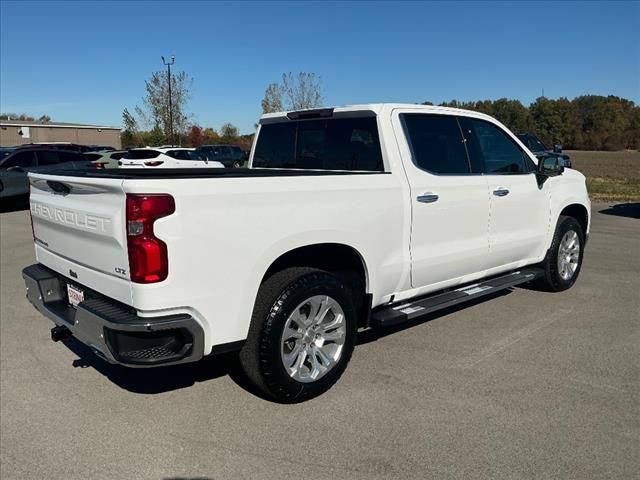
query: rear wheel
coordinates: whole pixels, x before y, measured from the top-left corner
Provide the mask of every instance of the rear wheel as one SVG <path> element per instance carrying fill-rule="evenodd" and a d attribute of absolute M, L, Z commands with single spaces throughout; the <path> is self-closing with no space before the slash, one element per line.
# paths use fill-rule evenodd
<path fill-rule="evenodd" d="M 325 271 L 304 267 L 292 267 L 277 273 L 264 282 L 259 291 L 247 340 L 239 356 L 243 369 L 251 381 L 266 394 L 278 401 L 286 403 L 300 402 L 314 397 L 328 390 L 340 377 L 348 364 L 354 347 L 356 328 L 356 311 L 353 304 L 351 291 L 341 279 Z"/>
<path fill-rule="evenodd" d="M 584 233 L 580 224 L 574 217 L 560 216 L 552 243 L 542 264 L 545 276 L 538 281 L 538 286 L 549 291 L 562 291 L 571 287 L 578 278 L 582 265 L 584 242 Z"/>

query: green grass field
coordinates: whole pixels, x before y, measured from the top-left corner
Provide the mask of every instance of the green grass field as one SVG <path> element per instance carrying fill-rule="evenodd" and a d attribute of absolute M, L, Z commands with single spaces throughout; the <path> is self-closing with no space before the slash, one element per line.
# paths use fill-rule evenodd
<path fill-rule="evenodd" d="M 601 201 L 640 201 L 640 151 L 621 151 L 615 152 L 593 151 L 565 151 L 570 157 L 574 168 L 586 175 L 587 179 L 587 187 L 592 200 Z"/>

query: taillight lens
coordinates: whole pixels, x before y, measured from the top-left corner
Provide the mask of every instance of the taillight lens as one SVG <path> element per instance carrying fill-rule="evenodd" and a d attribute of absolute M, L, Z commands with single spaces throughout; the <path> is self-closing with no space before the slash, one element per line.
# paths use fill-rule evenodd
<path fill-rule="evenodd" d="M 147 166 L 152 167 L 156 167 L 161 165 L 165 162 L 163 161 L 147 161 L 149 162 L 144 162 L 144 165 Z"/>
<path fill-rule="evenodd" d="M 93 164 L 96 169 L 105 169 L 105 163 L 95 162 Z"/>
<path fill-rule="evenodd" d="M 172 196 L 164 194 L 150 194 L 146 195 L 132 194 L 127 194 L 126 203 L 127 236 L 130 277 L 133 282 L 140 283 L 153 283 L 165 280 L 168 275 L 168 256 L 166 244 L 155 236 L 153 226 L 155 220 L 172 214 L 175 210 L 175 203 Z"/>

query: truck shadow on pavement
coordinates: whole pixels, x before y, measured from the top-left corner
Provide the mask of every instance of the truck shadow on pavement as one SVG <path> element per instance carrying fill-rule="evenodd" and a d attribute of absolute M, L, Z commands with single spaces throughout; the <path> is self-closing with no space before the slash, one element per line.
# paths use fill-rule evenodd
<path fill-rule="evenodd" d="M 144 394 L 156 394 L 189 387 L 198 382 L 203 382 L 216 379 L 227 375 L 239 386 L 254 395 L 264 399 L 262 393 L 256 390 L 245 376 L 240 366 L 237 353 L 227 353 L 205 358 L 197 362 L 172 366 L 149 368 L 131 368 L 110 364 L 93 353 L 91 349 L 76 339 L 71 338 L 62 343 L 80 358 L 73 361 L 73 367 L 78 368 L 93 368 L 120 387 L 130 392 Z"/>
<path fill-rule="evenodd" d="M 616 216 L 632 218 L 636 219 L 640 219 L 640 203 L 620 203 L 599 211 L 599 213 Z"/>
<path fill-rule="evenodd" d="M 73 338 L 62 341 L 79 358 L 73 361 L 74 368 L 93 368 L 118 386 L 130 392 L 144 394 L 156 394 L 190 387 L 196 383 L 217 379 L 228 375 L 238 386 L 257 397 L 266 400 L 270 400 L 257 390 L 247 378 L 241 368 L 237 353 L 227 353 L 204 358 L 198 362 L 172 366 L 136 369 L 110 364 L 94 354 L 90 348 Z M 372 328 L 359 331 L 357 335 L 356 346 L 373 342 L 393 334 L 431 321 L 511 293 L 512 289 L 507 289 L 458 305 L 435 312 L 395 326 Z"/>

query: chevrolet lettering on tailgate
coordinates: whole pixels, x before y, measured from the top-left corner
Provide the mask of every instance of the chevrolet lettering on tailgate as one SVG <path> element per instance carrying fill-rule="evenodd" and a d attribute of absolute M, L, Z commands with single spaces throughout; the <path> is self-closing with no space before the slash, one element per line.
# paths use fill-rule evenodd
<path fill-rule="evenodd" d="M 38 216 L 49 220 L 53 222 L 70 225 L 103 232 L 107 232 L 107 226 L 111 223 L 110 219 L 71 210 L 54 207 L 32 202 L 30 207 L 32 215 Z"/>

